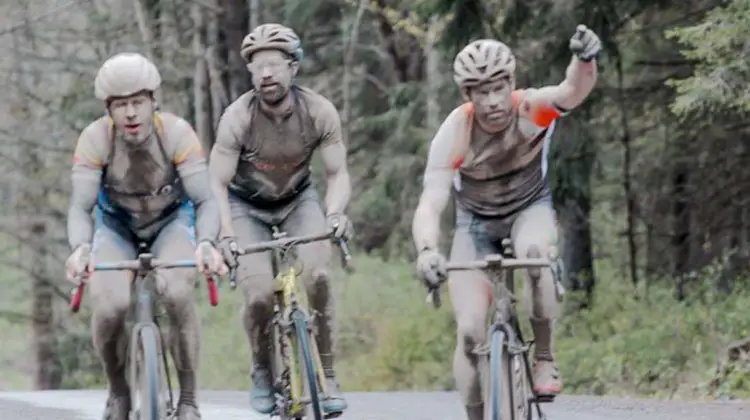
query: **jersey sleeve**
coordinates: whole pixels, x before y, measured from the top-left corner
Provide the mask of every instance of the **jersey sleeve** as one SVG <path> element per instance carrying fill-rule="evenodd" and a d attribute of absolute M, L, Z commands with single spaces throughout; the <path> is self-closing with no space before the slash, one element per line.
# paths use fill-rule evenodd
<path fill-rule="evenodd" d="M 512 98 L 514 107 L 518 109 L 520 114 L 539 127 L 549 127 L 553 121 L 566 114 L 564 110 L 552 103 L 542 103 L 532 100 L 535 89 L 519 89 L 512 92 Z"/>
<path fill-rule="evenodd" d="M 462 105 L 451 112 L 442 123 L 431 141 L 428 153 L 423 182 L 423 188 L 428 189 L 434 188 L 449 190 L 454 173 L 463 163 L 463 159 L 468 147 L 470 133 L 467 129 L 472 110 Z"/>
<path fill-rule="evenodd" d="M 320 147 L 326 147 L 335 144 L 343 144 L 343 136 L 342 123 L 338 111 L 331 101 L 323 97 L 319 97 L 317 102 L 313 104 L 314 119 L 320 138 Z"/>
<path fill-rule="evenodd" d="M 188 122 L 182 119 L 178 119 L 173 130 L 174 146 L 172 154 L 172 160 L 179 172 L 181 177 L 185 177 L 200 170 L 205 169 L 206 159 L 201 143 L 195 131 Z"/>
<path fill-rule="evenodd" d="M 244 132 L 243 127 L 249 126 L 249 114 L 244 116 L 237 111 L 237 108 L 248 102 L 242 97 L 226 108 L 219 120 L 216 135 L 215 143 L 212 148 L 211 155 L 220 155 L 234 159 L 238 159 L 242 149 L 242 139 L 240 133 Z"/>
<path fill-rule="evenodd" d="M 100 177 L 105 164 L 111 146 L 108 137 L 109 132 L 103 120 L 98 120 L 86 127 L 81 133 L 76 143 L 73 159 L 73 176 L 96 177 Z"/>

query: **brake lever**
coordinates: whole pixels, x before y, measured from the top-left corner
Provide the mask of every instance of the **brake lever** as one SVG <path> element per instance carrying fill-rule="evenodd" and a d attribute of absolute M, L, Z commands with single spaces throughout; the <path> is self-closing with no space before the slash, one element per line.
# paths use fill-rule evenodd
<path fill-rule="evenodd" d="M 337 238 L 334 240 L 339 247 L 340 253 L 341 266 L 346 272 L 350 274 L 356 271 L 351 261 L 352 257 L 349 249 L 347 241 L 343 238 Z"/>
<path fill-rule="evenodd" d="M 235 290 L 237 285 L 236 283 L 237 271 L 236 267 L 230 267 L 229 276 L 229 285 L 231 290 Z"/>
<path fill-rule="evenodd" d="M 439 309 L 442 305 L 442 300 L 440 292 L 439 286 L 434 287 L 429 287 L 428 292 L 426 299 L 426 303 L 433 305 L 435 309 Z"/>

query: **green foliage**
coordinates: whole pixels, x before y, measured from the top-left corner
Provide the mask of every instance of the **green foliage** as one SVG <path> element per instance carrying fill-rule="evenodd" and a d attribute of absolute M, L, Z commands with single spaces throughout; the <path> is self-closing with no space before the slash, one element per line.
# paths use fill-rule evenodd
<path fill-rule="evenodd" d="M 694 25 L 666 30 L 667 37 L 679 40 L 685 47 L 681 52 L 685 57 L 696 62 L 693 75 L 689 78 L 672 80 L 669 84 L 676 87 L 678 95 L 672 108 L 675 113 L 686 116 L 690 111 L 715 111 L 722 107 L 729 107 L 745 111 L 750 110 L 750 48 L 748 48 L 747 33 L 750 28 L 750 0 L 729 0 L 725 5 L 711 10 L 702 21 Z"/>

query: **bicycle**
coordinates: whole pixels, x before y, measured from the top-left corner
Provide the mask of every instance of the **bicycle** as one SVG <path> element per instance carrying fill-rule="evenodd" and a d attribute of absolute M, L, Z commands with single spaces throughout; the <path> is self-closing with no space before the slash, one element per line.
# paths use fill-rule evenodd
<path fill-rule="evenodd" d="M 196 268 L 195 260 L 185 260 L 167 261 L 154 259 L 152 254 L 148 253 L 146 244 L 140 242 L 138 257 L 132 260 L 94 264 L 94 271 L 110 271 L 127 270 L 136 271 L 131 286 L 131 300 L 126 319 L 132 319 L 135 323 L 129 331 L 126 343 L 126 369 L 129 373 L 128 380 L 130 387 L 132 405 L 129 416 L 130 420 L 161 420 L 174 418 L 176 410 L 167 360 L 165 340 L 156 316 L 159 302 L 155 289 L 154 268 Z M 83 276 L 78 276 L 78 287 L 73 289 L 69 309 L 76 314 L 79 310 L 86 284 L 83 280 Z M 218 305 L 218 292 L 216 277 L 206 276 L 209 301 L 212 306 Z M 204 255 L 204 260 L 211 257 Z"/>
<path fill-rule="evenodd" d="M 296 245 L 332 239 L 341 248 L 341 265 L 351 273 L 350 255 L 347 243 L 344 239 L 334 239 L 331 233 L 327 233 L 296 237 L 286 237 L 286 233 L 273 226 L 273 240 L 254 244 L 244 248 L 232 250 L 236 256 L 268 251 L 272 251 L 272 271 L 275 279 L 273 316 L 271 323 L 272 336 L 271 345 L 272 354 L 271 371 L 275 393 L 276 407 L 271 416 L 279 416 L 281 420 L 326 419 L 338 417 L 341 413 L 336 413 L 324 417 L 321 408 L 321 395 L 324 399 L 327 393 L 322 363 L 315 338 L 317 334 L 316 321 L 317 314 L 300 301 L 297 282 L 301 271 L 295 267 L 296 257 L 294 250 Z M 236 289 L 236 264 L 230 268 L 230 289 Z"/>
<path fill-rule="evenodd" d="M 534 407 L 539 420 L 546 420 L 540 404 L 554 401 L 554 396 L 535 395 L 532 372 L 528 354 L 533 341 L 524 341 L 515 306 L 517 300 L 514 294 L 514 273 L 515 269 L 552 267 L 553 263 L 544 258 L 514 258 L 510 246 L 510 240 L 506 238 L 502 242 L 505 257 L 501 254 L 490 254 L 479 260 L 464 262 L 448 262 L 447 271 L 470 270 L 487 270 L 493 286 L 492 295 L 494 303 L 494 312 L 488 326 L 488 342 L 472 351 L 479 357 L 479 366 L 484 405 L 484 420 L 532 420 Z M 440 284 L 428 290 L 427 301 L 432 303 L 438 309 L 441 305 L 439 290 Z M 555 278 L 555 284 L 558 290 L 561 286 Z M 500 373 L 505 372 L 505 379 Z"/>

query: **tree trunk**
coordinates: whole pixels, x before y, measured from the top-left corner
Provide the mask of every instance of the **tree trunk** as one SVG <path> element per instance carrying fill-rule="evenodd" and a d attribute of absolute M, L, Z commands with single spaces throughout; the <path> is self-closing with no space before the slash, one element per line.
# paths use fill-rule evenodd
<path fill-rule="evenodd" d="M 49 251 L 46 244 L 47 230 L 46 223 L 38 222 L 31 225 L 31 233 L 33 238 L 42 238 L 38 241 L 39 246 L 31 250 L 31 254 L 25 260 L 31 263 L 29 270 L 32 281 L 32 301 L 31 310 L 32 315 L 33 345 L 35 358 L 34 369 L 34 390 L 51 390 L 60 388 L 62 381 L 62 370 L 56 347 L 55 321 L 53 300 L 54 296 L 54 289 L 49 278 L 50 273 L 47 268 L 49 256 Z"/>
<path fill-rule="evenodd" d="M 344 140 L 348 145 L 350 137 L 350 128 L 352 116 L 352 108 L 351 104 L 352 98 L 352 77 L 354 62 L 355 51 L 358 41 L 361 21 L 365 11 L 365 0 L 359 0 L 358 8 L 353 22 L 349 31 L 343 30 L 344 36 L 343 42 L 346 47 L 344 48 L 343 69 L 343 96 L 342 125 L 344 133 Z"/>
<path fill-rule="evenodd" d="M 564 286 L 570 291 L 585 291 L 585 300 L 582 304 L 585 308 L 590 302 L 596 283 L 593 261 L 592 233 L 590 220 L 591 214 L 591 196 L 592 192 L 591 177 L 596 157 L 596 150 L 594 140 L 590 138 L 583 123 L 575 120 L 559 121 L 553 141 L 548 166 L 551 172 L 549 176 L 553 179 L 552 188 L 553 197 L 559 220 L 563 243 L 562 256 L 567 275 Z M 584 114 L 583 121 L 588 121 L 589 109 L 580 109 Z"/>
<path fill-rule="evenodd" d="M 221 18 L 218 14 L 211 13 L 208 18 L 206 39 L 207 37 L 207 47 L 205 56 L 209 81 L 212 121 L 212 132 L 215 132 L 224 109 L 230 103 L 227 83 L 225 83 L 225 70 L 227 65 L 223 51 L 222 42 L 222 35 L 219 23 Z"/>
<path fill-rule="evenodd" d="M 674 259 L 675 263 L 674 267 L 673 276 L 676 280 L 676 299 L 683 300 L 685 296 L 684 283 L 683 275 L 687 273 L 689 265 L 689 261 L 691 253 L 690 229 L 691 223 L 691 217 L 689 209 L 689 203 L 686 188 L 688 180 L 688 169 L 684 163 L 679 162 L 675 164 L 673 179 L 673 210 L 674 230 L 672 242 Z"/>
<path fill-rule="evenodd" d="M 440 113 L 439 94 L 442 83 L 439 65 L 441 58 L 440 50 L 437 46 L 438 34 L 438 25 L 439 17 L 436 15 L 431 17 L 425 44 L 426 68 L 426 102 L 427 126 L 431 131 L 435 131 L 439 128 L 440 122 Z"/>
<path fill-rule="evenodd" d="M 222 7 L 224 8 L 223 19 L 224 37 L 226 49 L 228 81 L 230 100 L 233 101 L 246 92 L 251 89 L 251 80 L 244 61 L 240 55 L 240 48 L 242 41 L 248 32 L 248 21 L 247 4 L 245 0 L 222 0 Z"/>
<path fill-rule="evenodd" d="M 249 30 L 253 29 L 260 25 L 263 21 L 262 17 L 261 0 L 249 0 L 249 6 L 248 8 L 249 12 Z"/>
<path fill-rule="evenodd" d="M 207 157 L 210 156 L 210 150 L 214 143 L 212 122 L 213 123 L 212 109 L 210 97 L 210 82 L 208 76 L 205 41 L 206 27 L 206 21 L 203 16 L 202 10 L 200 4 L 194 4 L 191 11 L 192 15 L 194 32 L 193 37 L 193 54 L 195 58 L 195 66 L 193 84 L 193 106 L 195 117 L 195 124 L 197 133 Z"/>

